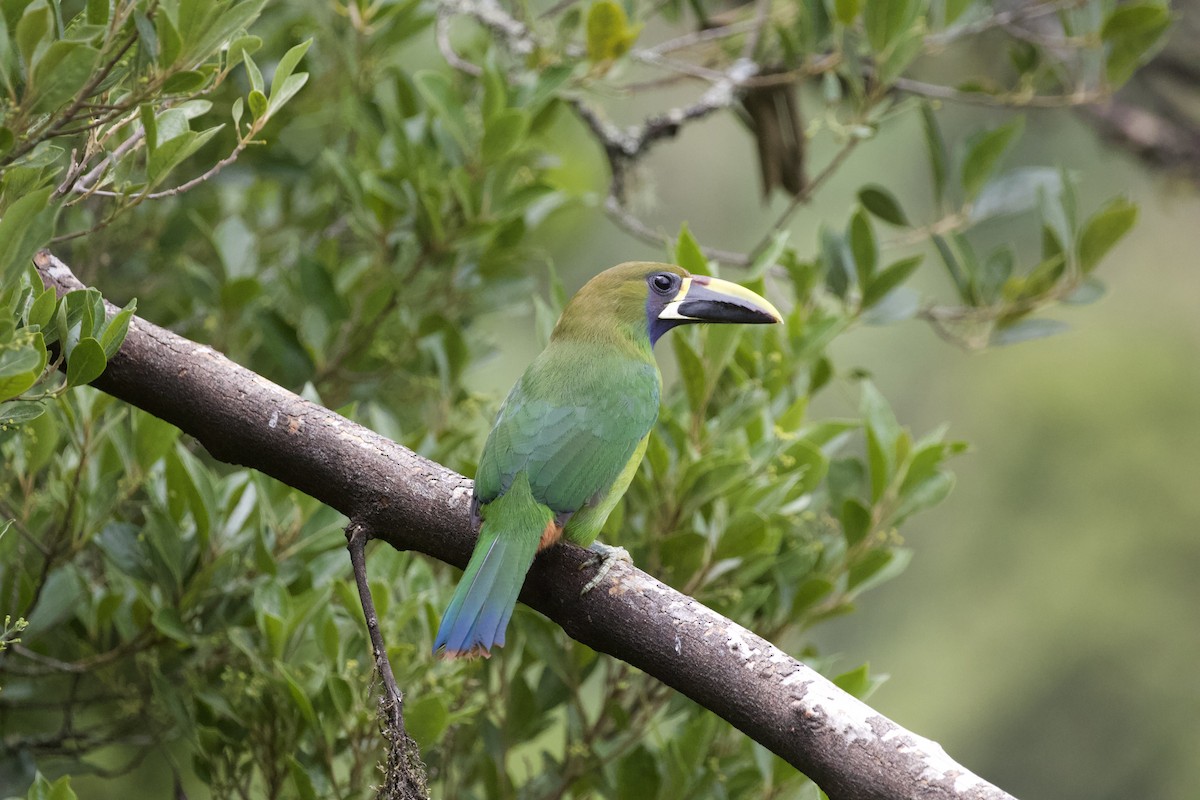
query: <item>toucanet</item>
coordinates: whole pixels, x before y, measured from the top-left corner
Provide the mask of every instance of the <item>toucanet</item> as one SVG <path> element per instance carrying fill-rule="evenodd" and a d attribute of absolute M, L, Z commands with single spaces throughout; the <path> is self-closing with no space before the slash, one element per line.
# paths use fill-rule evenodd
<path fill-rule="evenodd" d="M 532 362 L 507 396 L 487 439 L 477 469 L 471 506 L 472 522 L 479 535 L 474 552 L 443 617 L 433 648 L 449 658 L 489 655 L 491 648 L 504 644 L 506 629 L 528 570 L 538 552 L 564 539 L 585 547 L 592 545 L 605 521 L 629 485 L 643 457 L 650 432 L 657 417 L 662 381 L 651 348 L 667 330 L 685 323 L 780 323 L 780 313 L 761 296 L 739 285 L 712 277 L 691 274 L 677 265 L 635 261 L 611 268 L 594 277 L 571 299 L 556 324 L 547 347 Z"/>

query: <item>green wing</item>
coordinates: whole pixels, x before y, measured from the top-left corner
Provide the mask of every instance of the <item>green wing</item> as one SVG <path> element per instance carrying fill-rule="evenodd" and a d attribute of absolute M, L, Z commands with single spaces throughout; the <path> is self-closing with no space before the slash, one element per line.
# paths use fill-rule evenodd
<path fill-rule="evenodd" d="M 600 500 L 626 467 L 657 417 L 661 382 L 655 363 L 611 354 L 586 359 L 581 353 L 551 347 L 535 360 L 507 397 L 486 443 L 477 472 L 475 488 L 476 502 L 485 505 L 507 491 L 517 474 L 526 471 L 534 498 L 561 515 L 568 515 Z"/>

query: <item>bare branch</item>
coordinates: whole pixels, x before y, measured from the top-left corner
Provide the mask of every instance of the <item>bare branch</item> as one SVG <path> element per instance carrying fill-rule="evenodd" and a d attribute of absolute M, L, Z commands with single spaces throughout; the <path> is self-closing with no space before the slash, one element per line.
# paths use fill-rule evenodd
<path fill-rule="evenodd" d="M 508 50 L 519 57 L 533 53 L 538 46 L 531 31 L 527 26 L 510 15 L 494 0 L 441 0 L 439 12 L 443 10 L 450 14 L 461 14 L 472 18 L 491 31 L 500 41 L 504 42 Z"/>
<path fill-rule="evenodd" d="M 438 9 L 435 24 L 435 39 L 443 58 L 454 68 L 468 75 L 478 77 L 483 74 L 482 68 L 462 58 L 454 48 L 449 35 L 449 25 L 450 13 L 446 6 L 442 5 Z"/>
<path fill-rule="evenodd" d="M 429 796 L 424 767 L 416 744 L 407 732 L 403 717 L 403 695 L 399 689 L 394 676 L 380 629 L 367 575 L 364 552 L 368 534 L 363 526 L 353 522 L 346 528 L 347 546 L 373 652 L 374 663 L 383 687 L 383 693 L 379 701 L 379 714 L 383 729 L 383 736 L 388 742 L 388 754 L 384 785 L 380 788 L 379 796 L 388 800 L 428 800 Z"/>
<path fill-rule="evenodd" d="M 598 588 L 581 597 L 591 559 L 587 550 L 560 544 L 538 557 L 526 580 L 521 599 L 556 622 L 573 638 L 639 668 L 713 711 L 812 778 L 832 800 L 893 800 L 900 797 L 925 799 L 1011 800 L 1011 796 L 958 765 L 936 743 L 905 730 L 755 634 L 629 565 L 618 563 Z M 417 550 L 461 567 L 466 564 L 475 541 L 469 517 L 471 481 L 329 410 L 309 402 L 238 365 L 213 350 L 134 317 L 125 342 L 95 386 L 182 428 L 222 461 L 255 468 L 334 507 L 398 549 Z M 81 286 L 67 266 L 45 251 L 34 259 L 45 284 L 63 293 Z"/>

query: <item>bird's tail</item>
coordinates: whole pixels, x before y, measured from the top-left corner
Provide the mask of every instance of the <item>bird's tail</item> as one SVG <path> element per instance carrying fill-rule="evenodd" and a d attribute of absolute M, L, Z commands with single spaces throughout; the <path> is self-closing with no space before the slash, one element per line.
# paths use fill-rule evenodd
<path fill-rule="evenodd" d="M 444 647 L 443 657 L 449 659 L 490 655 L 490 648 L 504 644 L 506 629 L 528 570 L 539 549 L 539 544 L 555 523 L 553 511 L 534 499 L 525 474 L 520 472 L 509 490 L 486 507 L 477 545 L 441 622 L 434 646 L 435 652 Z"/>

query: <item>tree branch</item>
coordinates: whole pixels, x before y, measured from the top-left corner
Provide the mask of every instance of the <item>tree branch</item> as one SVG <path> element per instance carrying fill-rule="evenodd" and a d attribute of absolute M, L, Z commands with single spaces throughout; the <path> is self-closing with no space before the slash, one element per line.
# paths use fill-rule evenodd
<path fill-rule="evenodd" d="M 581 597 L 592 556 L 581 548 L 561 544 L 537 558 L 520 597 L 582 643 L 634 665 L 714 712 L 812 778 L 832 800 L 958 799 L 1012 800 L 1011 796 L 958 765 L 939 745 L 904 729 L 750 631 L 627 564 L 618 562 L 598 588 Z M 329 410 L 309 402 L 233 362 L 214 350 L 134 317 L 126 341 L 94 386 L 182 428 L 222 461 L 257 469 L 330 505 L 398 549 L 416 550 L 463 568 L 475 541 L 469 518 L 471 481 Z M 82 287 L 68 267 L 46 251 L 34 258 L 44 282 L 61 293 Z"/>

